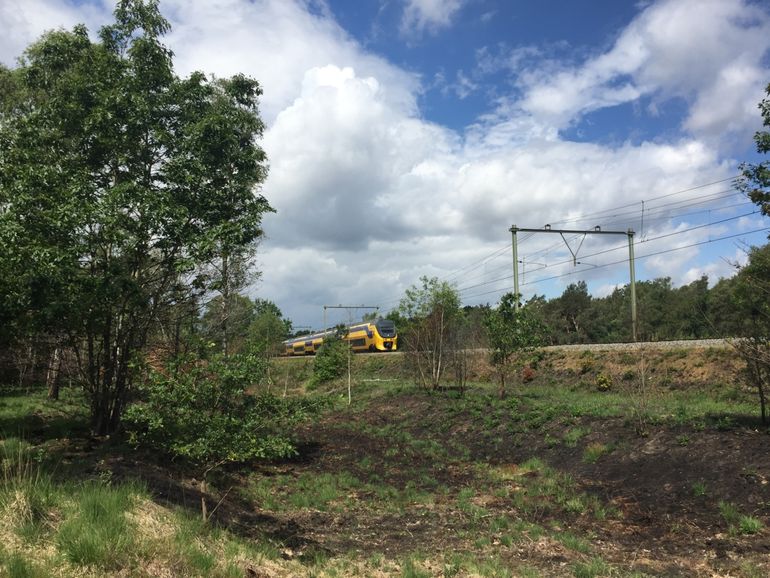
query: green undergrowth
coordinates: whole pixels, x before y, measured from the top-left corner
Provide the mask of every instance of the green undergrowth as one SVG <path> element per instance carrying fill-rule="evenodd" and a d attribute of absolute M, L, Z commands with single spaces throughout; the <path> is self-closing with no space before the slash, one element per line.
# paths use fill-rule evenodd
<path fill-rule="evenodd" d="M 213 526 L 186 512 L 166 509 L 155 504 L 144 485 L 130 481 L 115 485 L 98 479 L 78 481 L 60 480 L 42 465 L 33 446 L 17 438 L 4 438 L 0 443 L 2 474 L 0 481 L 0 575 L 14 577 L 63 575 L 76 576 L 130 575 L 135 576 L 172 575 L 242 577 L 247 567 L 278 555 L 265 543 L 247 542 Z"/>

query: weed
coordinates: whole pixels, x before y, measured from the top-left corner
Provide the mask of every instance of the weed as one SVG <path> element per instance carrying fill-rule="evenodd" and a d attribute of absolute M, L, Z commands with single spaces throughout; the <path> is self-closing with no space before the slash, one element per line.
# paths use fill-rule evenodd
<path fill-rule="evenodd" d="M 104 569 L 119 568 L 128 558 L 134 544 L 134 532 L 125 515 L 128 509 L 132 506 L 135 496 L 144 492 L 137 487 L 130 484 L 113 488 L 97 484 L 87 484 L 80 488 L 76 495 L 70 514 L 58 529 L 56 540 L 59 547 L 69 561 L 80 566 L 94 566 Z"/>
<path fill-rule="evenodd" d="M 591 429 L 582 427 L 576 427 L 568 430 L 563 437 L 563 440 L 567 447 L 576 447 L 578 441 L 589 433 Z"/>
<path fill-rule="evenodd" d="M 612 387 L 612 378 L 604 374 L 599 374 L 596 379 L 596 389 L 601 392 L 609 391 Z"/>
<path fill-rule="evenodd" d="M 707 487 L 705 483 L 701 481 L 692 483 L 692 491 L 694 496 L 699 497 L 705 497 L 707 494 Z"/>
<path fill-rule="evenodd" d="M 568 532 L 561 532 L 556 535 L 556 539 L 567 548 L 574 551 L 585 554 L 589 553 L 591 549 L 590 545 L 586 540 Z"/>
<path fill-rule="evenodd" d="M 596 557 L 584 563 L 578 563 L 573 566 L 573 573 L 576 578 L 594 578 L 608 575 L 611 571 L 609 564 L 599 557 Z"/>
<path fill-rule="evenodd" d="M 690 438 L 686 435 L 681 435 L 677 437 L 677 442 L 679 445 L 684 447 L 688 445 L 690 441 Z"/>
<path fill-rule="evenodd" d="M 738 527 L 740 533 L 747 535 L 755 534 L 761 531 L 763 527 L 763 525 L 761 521 L 757 519 L 750 516 L 741 516 L 739 520 Z"/>
<path fill-rule="evenodd" d="M 612 447 L 611 445 L 595 442 L 588 445 L 585 450 L 583 456 L 583 461 L 587 463 L 596 463 L 600 457 L 612 451 Z"/>
<path fill-rule="evenodd" d="M 547 448 L 552 448 L 558 445 L 562 441 L 558 438 L 554 437 L 547 433 L 544 438 L 544 442 Z"/>

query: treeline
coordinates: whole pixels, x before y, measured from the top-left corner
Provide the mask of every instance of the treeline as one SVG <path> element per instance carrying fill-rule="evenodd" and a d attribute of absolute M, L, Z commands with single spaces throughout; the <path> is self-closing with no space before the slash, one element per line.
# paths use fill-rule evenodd
<path fill-rule="evenodd" d="M 637 337 L 639 341 L 719 338 L 741 336 L 745 331 L 745 315 L 735 306 L 738 277 L 722 278 L 710 289 L 708 277 L 704 276 L 689 284 L 674 288 L 670 277 L 636 283 L 637 313 Z M 551 344 L 598 343 L 627 342 L 632 340 L 631 299 L 629 286 L 618 287 L 607 297 L 592 297 L 584 280 L 569 285 L 559 297 L 547 300 L 542 296 L 536 296 L 527 303 L 538 311 L 539 316 L 548 329 L 548 338 Z"/>

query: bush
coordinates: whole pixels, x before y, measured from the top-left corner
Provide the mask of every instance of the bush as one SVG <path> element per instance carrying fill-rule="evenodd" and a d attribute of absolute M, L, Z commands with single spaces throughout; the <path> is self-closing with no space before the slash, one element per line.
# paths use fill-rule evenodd
<path fill-rule="evenodd" d="M 522 382 L 528 383 L 534 380 L 536 376 L 536 372 L 531 366 L 527 365 L 522 369 L 521 376 Z"/>
<path fill-rule="evenodd" d="M 260 356 L 238 355 L 227 358 L 221 356 L 205 361 L 189 356 L 174 361 L 165 372 L 150 370 L 148 378 L 139 390 L 143 400 L 130 406 L 126 413 L 126 426 L 132 443 L 150 446 L 173 455 L 186 458 L 207 468 L 229 462 L 242 462 L 257 458 L 287 457 L 296 453 L 291 438 L 292 426 L 317 410 L 319 402 L 307 399 L 281 399 L 269 393 L 250 394 L 249 388 L 264 376 L 268 363 Z"/>
<path fill-rule="evenodd" d="M 612 379 L 608 376 L 604 374 L 599 374 L 596 379 L 596 386 L 597 390 L 602 392 L 611 390 L 612 385 Z"/>
<path fill-rule="evenodd" d="M 344 374 L 347 367 L 348 352 L 348 343 L 340 338 L 333 337 L 324 340 L 323 344 L 317 353 L 315 358 L 311 386 L 314 386 L 331 381 L 340 377 Z"/>

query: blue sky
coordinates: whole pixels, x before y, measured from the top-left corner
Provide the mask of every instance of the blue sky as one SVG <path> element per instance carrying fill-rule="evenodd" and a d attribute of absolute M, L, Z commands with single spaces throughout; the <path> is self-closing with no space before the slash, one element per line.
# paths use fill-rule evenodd
<path fill-rule="evenodd" d="M 713 281 L 732 274 L 747 245 L 766 243 L 768 221 L 730 187 L 741 160 L 757 160 L 751 136 L 762 126 L 757 106 L 770 79 L 770 6 L 754 0 L 540 1 L 464 0 L 161 0 L 161 9 L 173 25 L 167 40 L 180 76 L 199 70 L 222 77 L 244 71 L 263 85 L 262 113 L 268 127 L 263 141 L 271 169 L 262 191 L 278 212 L 265 218 L 266 237 L 258 255 L 262 278 L 248 293 L 275 301 L 297 325 L 320 326 L 325 304 L 368 304 L 389 310 L 421 275 L 435 276 L 455 282 L 466 304 L 494 302 L 513 285 L 509 226 L 635 229 L 638 280 L 669 276 L 677 286 L 707 275 Z M 602 296 L 629 279 L 625 238 L 585 237 L 575 266 L 562 239 L 544 235 L 519 235 L 523 294 L 559 295 L 568 283 L 585 279 L 591 292 Z M 109 20 L 113 4 L 106 0 L 0 0 L 0 61 L 11 66 L 25 46 L 45 30 L 84 22 L 92 32 Z M 582 239 L 567 237 L 574 251 Z"/>

